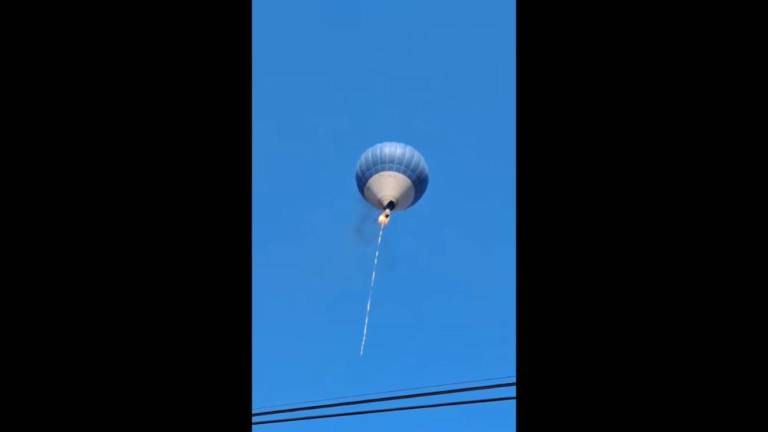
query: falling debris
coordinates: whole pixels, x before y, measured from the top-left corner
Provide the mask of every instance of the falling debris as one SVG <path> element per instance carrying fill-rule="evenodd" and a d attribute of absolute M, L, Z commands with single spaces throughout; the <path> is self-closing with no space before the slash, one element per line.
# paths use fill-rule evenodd
<path fill-rule="evenodd" d="M 370 286 L 369 289 L 369 294 L 366 311 L 363 336 L 360 349 L 360 356 L 362 356 L 364 352 L 364 348 L 367 334 L 367 329 L 371 306 L 372 294 L 374 286 L 376 273 L 376 269 L 384 227 L 388 221 L 389 217 L 387 215 L 386 221 L 380 224 L 381 228 L 379 233 L 376 251 L 373 268 Z M 378 218 L 381 222 L 381 218 L 384 214 Z"/>

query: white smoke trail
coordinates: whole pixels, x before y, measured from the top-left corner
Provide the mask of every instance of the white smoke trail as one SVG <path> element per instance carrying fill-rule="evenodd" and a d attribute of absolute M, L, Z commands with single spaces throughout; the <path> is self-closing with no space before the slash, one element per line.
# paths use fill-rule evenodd
<path fill-rule="evenodd" d="M 362 356 L 364 352 L 365 340 L 366 342 L 367 329 L 371 305 L 372 295 L 375 280 L 376 270 L 380 248 L 381 241 L 384 227 L 382 223 L 378 239 L 374 263 L 370 286 L 365 319 L 363 336 L 360 349 L 360 356 Z"/>

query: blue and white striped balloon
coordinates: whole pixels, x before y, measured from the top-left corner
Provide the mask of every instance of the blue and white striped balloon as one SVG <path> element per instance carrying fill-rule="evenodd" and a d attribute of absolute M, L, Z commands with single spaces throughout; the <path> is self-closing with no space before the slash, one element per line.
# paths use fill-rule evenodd
<path fill-rule="evenodd" d="M 383 142 L 372 147 L 365 151 L 358 162 L 356 175 L 357 187 L 362 196 L 373 206 L 380 209 L 403 210 L 415 204 L 425 193 L 429 180 L 428 168 L 424 159 L 420 153 L 411 146 L 396 142 Z"/>

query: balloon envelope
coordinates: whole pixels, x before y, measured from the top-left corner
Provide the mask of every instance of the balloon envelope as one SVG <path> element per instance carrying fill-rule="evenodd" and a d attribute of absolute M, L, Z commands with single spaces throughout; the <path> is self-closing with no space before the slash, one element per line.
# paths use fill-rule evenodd
<path fill-rule="evenodd" d="M 403 210 L 415 204 L 423 195 L 426 190 L 429 180 L 427 165 L 421 154 L 411 146 L 396 142 L 385 142 L 373 146 L 365 151 L 358 162 L 356 174 L 357 187 L 362 196 L 374 207 L 382 209 L 387 207 L 393 210 Z"/>

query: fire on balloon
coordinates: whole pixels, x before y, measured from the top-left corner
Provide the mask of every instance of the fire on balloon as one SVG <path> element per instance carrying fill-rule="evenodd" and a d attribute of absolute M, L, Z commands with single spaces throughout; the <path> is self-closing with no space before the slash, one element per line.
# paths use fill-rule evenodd
<path fill-rule="evenodd" d="M 385 210 L 378 218 L 378 223 L 381 225 L 386 225 L 389 221 L 391 213 L 389 209 L 385 209 Z"/>

